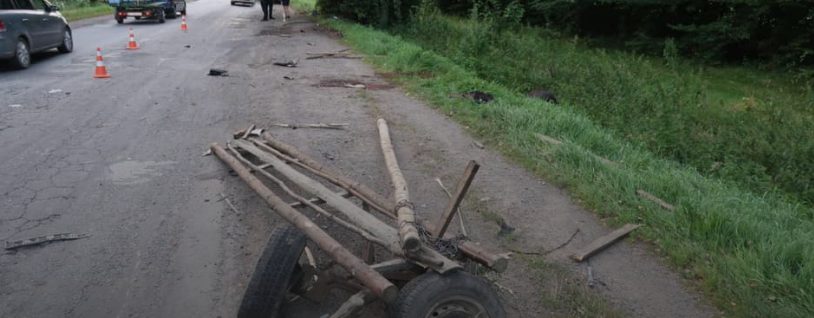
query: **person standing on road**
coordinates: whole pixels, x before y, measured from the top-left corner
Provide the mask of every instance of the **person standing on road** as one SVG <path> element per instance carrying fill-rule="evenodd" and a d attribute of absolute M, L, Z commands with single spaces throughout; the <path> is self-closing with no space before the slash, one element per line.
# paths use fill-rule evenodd
<path fill-rule="evenodd" d="M 281 5 L 282 3 L 284 14 L 284 21 L 290 17 L 290 13 L 289 8 L 290 0 L 280 0 Z"/>
<path fill-rule="evenodd" d="M 262 9 L 264 15 L 262 21 L 266 21 L 270 19 L 275 19 L 272 15 L 273 4 L 273 0 L 260 0 L 261 9 Z"/>

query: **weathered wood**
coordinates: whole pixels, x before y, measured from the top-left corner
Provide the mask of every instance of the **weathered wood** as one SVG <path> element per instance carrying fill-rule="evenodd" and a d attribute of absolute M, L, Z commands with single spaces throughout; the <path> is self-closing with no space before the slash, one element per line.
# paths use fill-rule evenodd
<path fill-rule="evenodd" d="M 380 136 L 380 145 L 382 150 L 389 175 L 394 188 L 394 193 L 398 226 L 398 232 L 403 249 L 408 252 L 412 252 L 418 250 L 422 244 L 415 226 L 416 222 L 415 214 L 413 210 L 413 204 L 410 199 L 407 183 L 399 167 L 397 159 L 391 140 L 387 123 L 384 119 L 378 118 L 377 123 Z"/>
<path fill-rule="evenodd" d="M 312 198 L 308 199 L 308 203 L 309 202 L 316 204 L 320 204 L 324 203 L 324 201 L 317 197 Z M 343 190 L 337 192 L 337 194 L 345 198 L 348 198 L 352 196 L 350 193 L 343 189 Z M 305 204 L 299 201 L 297 201 L 289 204 L 290 207 L 296 208 L 300 207 L 305 206 Z"/>
<path fill-rule="evenodd" d="M 653 202 L 657 204 L 664 209 L 670 211 L 675 211 L 675 207 L 674 206 L 659 198 L 643 190 L 640 189 L 635 192 L 641 197 L 644 198 Z"/>
<path fill-rule="evenodd" d="M 368 232 L 348 222 L 325 210 L 293 191 L 282 181 L 264 170 L 259 169 L 258 167 L 240 155 L 240 153 L 229 145 L 227 145 L 228 148 L 238 160 L 242 162 L 253 170 L 257 171 L 276 184 L 285 192 L 290 196 L 319 213 L 327 217 L 332 221 L 360 235 L 370 242 L 374 242 L 383 245 L 387 244 Z"/>
<path fill-rule="evenodd" d="M 432 233 L 434 237 L 443 237 L 449 224 L 463 199 L 480 166 L 476 161 L 472 160 L 468 164 L 462 177 L 459 181 L 455 193 L 450 200 L 446 208 L 440 218 L 435 224 L 435 232 Z"/>
<path fill-rule="evenodd" d="M 289 206 L 269 189 L 233 156 L 217 143 L 210 145 L 213 152 L 225 163 L 231 168 L 281 216 L 299 229 L 333 259 L 342 266 L 358 280 L 368 288 L 378 297 L 388 301 L 394 300 L 398 294 L 397 287 L 346 249 L 338 242 L 326 233 L 309 219 Z"/>
<path fill-rule="evenodd" d="M 294 147 L 276 139 L 269 133 L 263 133 L 262 137 L 266 144 L 296 160 L 289 161 L 307 170 L 352 193 L 354 196 L 371 205 L 372 208 L 377 210 L 390 216 L 395 217 L 395 206 L 389 201 L 375 191 L 363 184 L 355 181 L 309 157 Z"/>
<path fill-rule="evenodd" d="M 307 192 L 319 197 L 332 207 L 345 216 L 350 222 L 372 234 L 387 245 L 382 245 L 395 254 L 417 259 L 442 259 L 442 264 L 435 263 L 424 264 L 436 271 L 443 273 L 461 267 L 457 263 L 443 256 L 434 250 L 422 245 L 418 251 L 408 254 L 401 248 L 397 231 L 374 216 L 366 212 L 348 200 L 338 195 L 320 183 L 304 175 L 278 158 L 262 150 L 249 141 L 241 140 L 235 140 L 234 144 L 250 153 L 262 161 L 271 163 L 278 172 Z"/>
<path fill-rule="evenodd" d="M 298 161 L 293 163 L 315 174 L 319 175 L 329 181 L 351 192 L 356 197 L 368 203 L 373 208 L 378 210 L 386 215 L 394 216 L 395 205 L 381 195 L 366 186 L 332 170 L 304 154 L 294 147 L 274 138 L 270 133 L 263 133 L 262 136 L 264 141 L 272 147 L 292 157 Z M 461 241 L 458 245 L 461 252 L 468 257 L 485 266 L 498 272 L 502 272 L 507 269 L 509 257 L 504 253 L 494 253 L 473 242 L 467 241 Z M 428 229 L 430 224 L 424 224 Z M 445 237 L 450 240 L 453 236 Z"/>
<path fill-rule="evenodd" d="M 82 234 L 63 233 L 59 234 L 55 234 L 37 237 L 32 238 L 23 240 L 11 241 L 6 242 L 5 250 L 10 250 L 29 246 L 33 246 L 56 241 L 75 240 L 90 237 L 90 234 Z"/>
<path fill-rule="evenodd" d="M 625 236 L 640 226 L 636 224 L 627 224 L 622 227 L 614 231 L 595 240 L 571 256 L 571 258 L 578 262 L 581 262 L 607 247 Z"/>
<path fill-rule="evenodd" d="M 247 128 L 243 135 L 242 134 L 241 139 L 246 139 L 251 133 L 253 129 L 254 131 L 255 125 L 252 125 L 248 128 Z"/>
<path fill-rule="evenodd" d="M 462 209 L 458 205 L 456 212 L 457 216 L 458 216 L 461 235 L 465 238 L 469 237 L 467 229 L 465 224 L 464 217 Z M 448 190 L 439 177 L 435 179 L 435 180 L 448 197 L 450 199 L 454 198 L 453 197 L 452 193 Z"/>
<path fill-rule="evenodd" d="M 459 250 L 473 260 L 499 273 L 504 272 L 508 267 L 509 253 L 492 253 L 487 251 L 482 247 L 470 241 L 464 241 L 458 244 Z"/>
<path fill-rule="evenodd" d="M 351 317 L 357 313 L 363 306 L 371 302 L 375 299 L 371 293 L 367 290 L 364 289 L 353 295 L 336 310 L 329 318 L 344 318 Z"/>

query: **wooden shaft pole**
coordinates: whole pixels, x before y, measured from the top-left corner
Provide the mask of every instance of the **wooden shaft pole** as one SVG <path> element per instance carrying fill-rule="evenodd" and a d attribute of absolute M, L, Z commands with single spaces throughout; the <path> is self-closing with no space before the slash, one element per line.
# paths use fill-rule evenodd
<path fill-rule="evenodd" d="M 472 160 L 468 164 L 462 177 L 459 181 L 456 189 L 446 208 L 434 228 L 435 232 L 432 233 L 434 237 L 443 237 L 449 225 L 473 180 L 480 166 L 476 161 Z"/>
<path fill-rule="evenodd" d="M 215 155 L 230 167 L 279 214 L 299 229 L 331 257 L 371 291 L 376 296 L 388 302 L 394 301 L 398 293 L 397 287 L 350 252 L 309 219 L 289 206 L 269 189 L 233 156 L 218 144 L 214 143 L 210 146 Z"/>
<path fill-rule="evenodd" d="M 403 250 L 410 252 L 420 249 L 421 241 L 415 226 L 416 220 L 412 202 L 410 201 L 409 192 L 406 181 L 398 165 L 398 163 L 391 140 L 387 123 L 384 119 L 380 118 L 377 122 L 380 138 L 380 143 L 389 175 L 393 184 L 399 235 Z"/>

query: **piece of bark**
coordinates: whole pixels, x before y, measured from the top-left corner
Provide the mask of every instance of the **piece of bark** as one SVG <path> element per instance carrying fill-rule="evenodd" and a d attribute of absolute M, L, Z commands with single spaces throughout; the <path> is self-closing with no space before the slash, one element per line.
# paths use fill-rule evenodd
<path fill-rule="evenodd" d="M 389 175 L 394 188 L 394 193 L 396 208 L 396 212 L 398 223 L 398 233 L 401 241 L 402 247 L 406 252 L 413 252 L 418 250 L 422 244 L 415 226 L 416 222 L 416 218 L 413 209 L 413 204 L 410 199 L 407 183 L 399 167 L 390 136 L 387 123 L 384 119 L 378 118 L 377 123 L 380 136 L 380 145 L 382 150 Z"/>
<path fill-rule="evenodd" d="M 360 282 L 370 289 L 372 293 L 386 301 L 394 301 L 398 293 L 397 287 L 354 255 L 305 216 L 293 209 L 267 187 L 233 156 L 218 144 L 212 144 L 211 147 L 216 156 L 231 168 L 281 216 L 298 228 L 334 260 L 341 265 Z"/>
<path fill-rule="evenodd" d="M 598 252 L 609 246 L 625 236 L 640 226 L 637 224 L 627 224 L 622 227 L 612 232 L 597 239 L 580 250 L 571 256 L 571 258 L 578 262 L 582 262 Z"/>
<path fill-rule="evenodd" d="M 675 211 L 675 207 L 674 206 L 655 196 L 643 190 L 640 189 L 635 192 L 641 197 L 644 198 L 653 202 L 657 204 L 664 209 L 670 211 Z"/>
<path fill-rule="evenodd" d="M 480 166 L 476 161 L 472 160 L 468 164 L 462 177 L 459 181 L 454 194 L 449 201 L 447 206 L 440 218 L 436 223 L 433 234 L 434 237 L 443 237 L 451 221 L 464 197 Z"/>

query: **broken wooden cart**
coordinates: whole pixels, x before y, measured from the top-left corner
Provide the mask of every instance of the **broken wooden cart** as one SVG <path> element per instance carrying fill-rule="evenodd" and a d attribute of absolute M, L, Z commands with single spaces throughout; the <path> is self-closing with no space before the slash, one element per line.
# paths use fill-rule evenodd
<path fill-rule="evenodd" d="M 416 219 L 406 182 L 399 168 L 389 135 L 387 124 L 382 118 L 378 120 L 381 146 L 394 189 L 395 200 L 388 200 L 373 190 L 315 161 L 293 147 L 251 127 L 224 146 L 212 143 L 211 150 L 268 203 L 272 209 L 289 222 L 290 226 L 278 227 L 272 235 L 259 261 L 248 287 L 239 311 L 239 317 L 275 317 L 288 293 L 302 293 L 322 281 L 337 279 L 317 272 L 313 254 L 306 246 L 306 237 L 335 262 L 347 271 L 343 278 L 347 285 L 356 286 L 358 292 L 341 305 L 330 317 L 348 317 L 377 298 L 385 302 L 391 317 L 504 317 L 505 313 L 498 297 L 489 282 L 462 269 L 462 263 L 473 261 L 497 272 L 505 271 L 509 254 L 498 254 L 487 251 L 478 244 L 447 234 L 446 230 L 478 168 L 477 162 L 471 162 L 440 219 L 435 222 L 426 222 Z M 294 208 L 305 207 L 359 235 L 367 241 L 367 262 L 351 253 L 348 248 L 327 233 L 302 212 Z M 375 244 L 394 255 L 392 259 L 375 264 Z M 286 203 L 263 181 L 272 183 L 275 190 L 295 199 L 294 203 Z M 320 177 L 344 190 L 335 192 L 310 176 Z M 313 196 L 310 200 L 292 190 L 291 185 Z M 362 203 L 360 207 L 348 199 L 352 195 Z M 380 217 L 373 215 L 370 210 L 379 212 Z M 382 218 L 398 225 L 393 226 Z"/>

